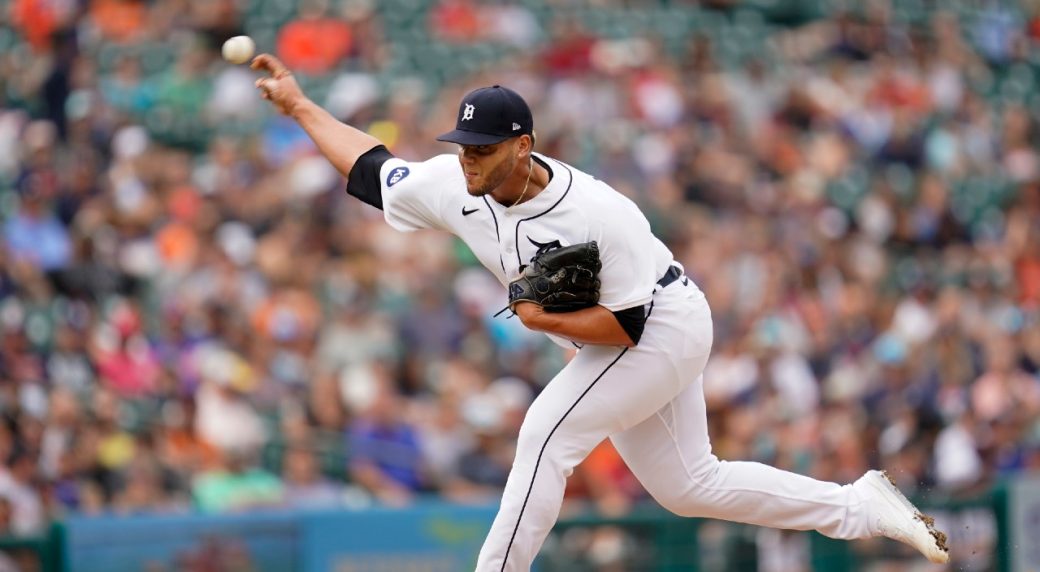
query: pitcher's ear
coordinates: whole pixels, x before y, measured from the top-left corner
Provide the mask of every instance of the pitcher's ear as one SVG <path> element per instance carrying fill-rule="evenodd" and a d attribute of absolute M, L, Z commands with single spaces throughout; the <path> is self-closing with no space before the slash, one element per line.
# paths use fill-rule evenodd
<path fill-rule="evenodd" d="M 520 152 L 518 158 L 523 158 L 526 154 L 526 156 L 530 156 L 533 151 L 534 142 L 532 136 L 524 134 L 519 137 L 519 142 L 518 151 Z"/>

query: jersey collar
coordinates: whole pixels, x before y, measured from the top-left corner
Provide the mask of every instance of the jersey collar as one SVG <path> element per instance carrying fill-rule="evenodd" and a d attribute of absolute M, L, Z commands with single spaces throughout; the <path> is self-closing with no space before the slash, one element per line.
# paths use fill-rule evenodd
<path fill-rule="evenodd" d="M 503 211 L 511 216 L 527 217 L 536 216 L 552 208 L 559 202 L 570 186 L 572 173 L 560 162 L 535 152 L 533 156 L 544 166 L 551 170 L 552 175 L 549 183 L 542 191 L 530 199 L 513 207 L 506 207 L 494 201 L 488 201 L 498 206 Z"/>

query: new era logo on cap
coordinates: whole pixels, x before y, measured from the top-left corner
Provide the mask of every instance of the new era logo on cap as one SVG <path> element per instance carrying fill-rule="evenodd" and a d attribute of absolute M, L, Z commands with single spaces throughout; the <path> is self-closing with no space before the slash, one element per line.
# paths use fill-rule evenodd
<path fill-rule="evenodd" d="M 506 139 L 533 133 L 533 121 L 530 109 L 522 97 L 514 91 L 498 85 L 475 90 L 467 94 L 460 103 L 455 130 L 440 136 L 438 140 L 456 143 L 462 145 L 489 145 L 498 143 Z M 475 112 L 480 108 L 480 114 Z"/>

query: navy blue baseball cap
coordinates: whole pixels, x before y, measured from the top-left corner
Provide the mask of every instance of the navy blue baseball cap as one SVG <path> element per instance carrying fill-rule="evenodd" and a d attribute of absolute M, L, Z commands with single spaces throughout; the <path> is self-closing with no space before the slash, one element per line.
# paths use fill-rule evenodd
<path fill-rule="evenodd" d="M 513 137 L 533 134 L 533 121 L 530 109 L 522 97 L 513 90 L 498 85 L 477 89 L 464 96 L 460 104 L 455 130 L 439 136 L 436 140 L 456 143 L 462 145 L 492 145 Z"/>

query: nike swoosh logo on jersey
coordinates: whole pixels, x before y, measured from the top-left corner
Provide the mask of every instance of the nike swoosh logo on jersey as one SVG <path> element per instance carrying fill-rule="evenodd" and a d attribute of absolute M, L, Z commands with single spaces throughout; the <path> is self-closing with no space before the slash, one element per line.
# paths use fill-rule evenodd
<path fill-rule="evenodd" d="M 462 214 L 463 216 L 467 216 L 479 210 L 478 208 L 475 208 L 471 210 L 467 210 L 463 205 L 462 210 Z"/>

